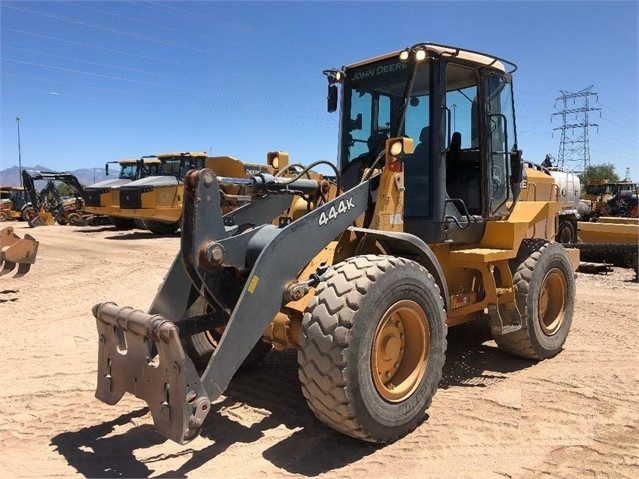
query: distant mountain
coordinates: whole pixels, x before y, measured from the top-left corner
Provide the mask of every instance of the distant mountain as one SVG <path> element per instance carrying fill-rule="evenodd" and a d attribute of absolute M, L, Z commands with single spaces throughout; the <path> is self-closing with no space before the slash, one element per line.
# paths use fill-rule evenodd
<path fill-rule="evenodd" d="M 84 187 L 107 179 L 117 178 L 118 171 L 110 170 L 110 174 L 107 178 L 104 171 L 104 167 L 100 168 L 85 168 L 74 170 L 69 172 L 75 176 Z M 0 186 L 20 186 L 20 174 L 18 166 L 14 166 L 0 171 Z M 23 166 L 22 170 L 33 170 L 46 172 L 57 171 L 42 165 L 36 165 L 34 166 Z"/>

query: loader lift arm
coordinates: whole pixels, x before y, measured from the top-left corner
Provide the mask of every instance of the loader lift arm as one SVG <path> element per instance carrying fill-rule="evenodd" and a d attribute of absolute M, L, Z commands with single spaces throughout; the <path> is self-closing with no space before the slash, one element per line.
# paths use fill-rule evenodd
<path fill-rule="evenodd" d="M 368 209 L 371 181 L 367 180 L 282 228 L 263 223 L 266 217 L 275 218 L 289 206 L 291 192 L 316 190 L 320 185 L 314 180 L 298 180 L 290 184 L 286 180 L 263 174 L 250 179 L 257 195 L 250 203 L 222 217 L 219 207 L 220 184 L 237 184 L 248 179 L 217 178 L 210 169 L 190 172 L 185 183 L 184 218 L 181 250 L 167 276 L 188 278 L 192 286 L 170 296 L 166 280 L 153 304 L 150 314 L 109 303 L 97 304 L 93 310 L 100 336 L 97 397 L 108 404 L 115 404 L 127 391 L 146 401 L 150 408 L 158 432 L 181 444 L 196 436 L 212 402 L 225 391 L 233 375 L 284 303 L 288 284 L 311 259 Z M 194 288 L 229 314 L 228 325 L 201 378 L 184 351 L 179 338 L 179 325 L 187 326 L 189 317 L 170 321 L 163 313 L 186 312 Z M 218 279 L 230 270 L 247 273 L 245 281 L 220 289 Z M 231 235 L 240 227 L 247 224 L 255 225 L 250 230 Z"/>

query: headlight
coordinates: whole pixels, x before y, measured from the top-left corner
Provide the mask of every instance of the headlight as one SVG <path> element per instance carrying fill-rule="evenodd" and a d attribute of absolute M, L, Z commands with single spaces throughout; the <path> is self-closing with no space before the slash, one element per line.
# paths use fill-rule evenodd
<path fill-rule="evenodd" d="M 399 156 L 402 152 L 403 146 L 401 141 L 398 141 L 393 143 L 390 147 L 390 154 L 395 157 Z"/>

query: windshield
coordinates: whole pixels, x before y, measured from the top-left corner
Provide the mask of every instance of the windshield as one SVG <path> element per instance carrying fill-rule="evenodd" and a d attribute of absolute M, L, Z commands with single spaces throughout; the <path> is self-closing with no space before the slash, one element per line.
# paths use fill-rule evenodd
<path fill-rule="evenodd" d="M 419 64 L 411 97 L 406 111 L 405 122 L 398 132 L 406 87 L 413 66 L 399 61 L 397 57 L 385 60 L 349 69 L 344 86 L 344 101 L 342 117 L 342 143 L 340 163 L 343 168 L 354 160 L 372 161 L 377 154 L 384 149 L 385 140 L 391 136 L 407 135 L 417 141 L 424 126 L 428 124 L 429 106 L 429 71 L 428 62 Z"/>
<path fill-rule="evenodd" d="M 130 164 L 122 165 L 121 168 L 120 172 L 119 179 L 127 179 L 134 180 L 136 179 L 137 165 L 136 163 L 134 163 Z"/>
<path fill-rule="evenodd" d="M 159 168 L 158 176 L 174 176 L 183 179 L 188 171 L 192 169 L 199 169 L 203 167 L 203 158 L 199 157 L 185 157 L 181 156 L 177 157 L 162 158 L 161 161 L 162 162 Z"/>

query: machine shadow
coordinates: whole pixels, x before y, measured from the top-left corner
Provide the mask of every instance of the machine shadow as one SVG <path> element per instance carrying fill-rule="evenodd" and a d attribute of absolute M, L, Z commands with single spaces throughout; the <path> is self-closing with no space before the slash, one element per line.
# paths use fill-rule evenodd
<path fill-rule="evenodd" d="M 212 442 L 206 447 L 196 450 L 186 445 L 179 455 L 189 458 L 179 467 L 163 473 L 159 477 L 184 477 L 221 454 L 231 445 L 239 443 L 253 443 L 264 437 L 269 430 L 284 426 L 293 433 L 263 451 L 263 457 L 277 467 L 292 473 L 312 477 L 336 470 L 372 454 L 384 446 L 364 442 L 344 436 L 336 432 L 316 419 L 306 404 L 298 383 L 296 353 L 291 351 L 283 353 L 270 352 L 255 371 L 238 375 L 233 379 L 222 400 L 214 403 L 200 434 Z M 120 434 L 114 434 L 117 428 L 149 413 L 146 407 L 107 422 L 55 436 L 51 442 L 78 472 L 88 477 L 146 477 L 155 472 L 135 457 L 134 451 L 160 445 L 167 440 L 155 432 L 151 425 L 136 426 Z M 447 358 L 439 388 L 445 389 L 457 387 L 484 387 L 507 378 L 508 374 L 533 366 L 536 362 L 512 357 L 500 351 L 480 336 L 457 327 L 449 330 Z M 162 454 L 147 463 L 156 463 L 173 456 Z"/>
<path fill-rule="evenodd" d="M 87 234 L 91 233 L 100 232 L 114 233 L 114 235 L 105 237 L 105 239 L 114 240 L 125 240 L 150 239 L 160 237 L 171 237 L 180 238 L 180 231 L 176 232 L 163 234 L 159 234 L 146 230 L 139 229 L 125 230 L 121 230 L 117 229 L 113 226 L 105 226 L 103 227 L 78 227 L 74 232 Z"/>
<path fill-rule="evenodd" d="M 468 323 L 449 328 L 447 337 L 448 343 L 445 362 L 439 388 L 444 389 L 455 387 L 486 387 L 497 382 L 505 380 L 509 374 L 534 366 L 537 361 L 515 357 L 501 351 L 493 341 L 489 331 L 474 323 Z"/>
<path fill-rule="evenodd" d="M 226 392 L 224 401 L 212 405 L 215 409 L 207 418 L 201 432 L 203 436 L 215 442 L 209 446 L 196 452 L 178 469 L 165 473 L 162 477 L 182 477 L 211 459 L 231 445 L 240 442 L 254 442 L 263 437 L 266 431 L 282 426 L 295 432 L 263 451 L 263 457 L 277 467 L 292 473 L 314 476 L 334 470 L 357 461 L 381 447 L 353 439 L 338 433 L 317 420 L 306 404 L 299 385 L 295 350 L 283 353 L 270 352 L 254 372 L 236 375 Z M 258 421 L 248 421 L 241 412 L 248 407 L 253 411 L 252 417 L 260 416 Z"/>
<path fill-rule="evenodd" d="M 158 435 L 150 425 L 135 427 L 122 434 L 113 434 L 117 427 L 124 426 L 133 420 L 142 417 L 148 413 L 148 408 L 143 408 L 123 415 L 113 420 L 71 432 L 65 432 L 53 437 L 51 443 L 61 455 L 65 457 L 69 464 L 86 477 L 102 478 L 121 477 L 148 477 L 151 473 L 148 467 L 134 456 L 134 450 L 155 446 L 166 441 L 164 437 Z"/>
<path fill-rule="evenodd" d="M 158 234 L 147 230 L 138 230 L 136 231 L 132 231 L 124 234 L 120 231 L 116 231 L 119 235 L 107 236 L 106 235 L 105 239 L 112 240 L 131 240 L 144 239 L 163 238 L 167 237 L 176 238 L 180 238 L 180 233 L 178 232 L 162 234 Z"/>

